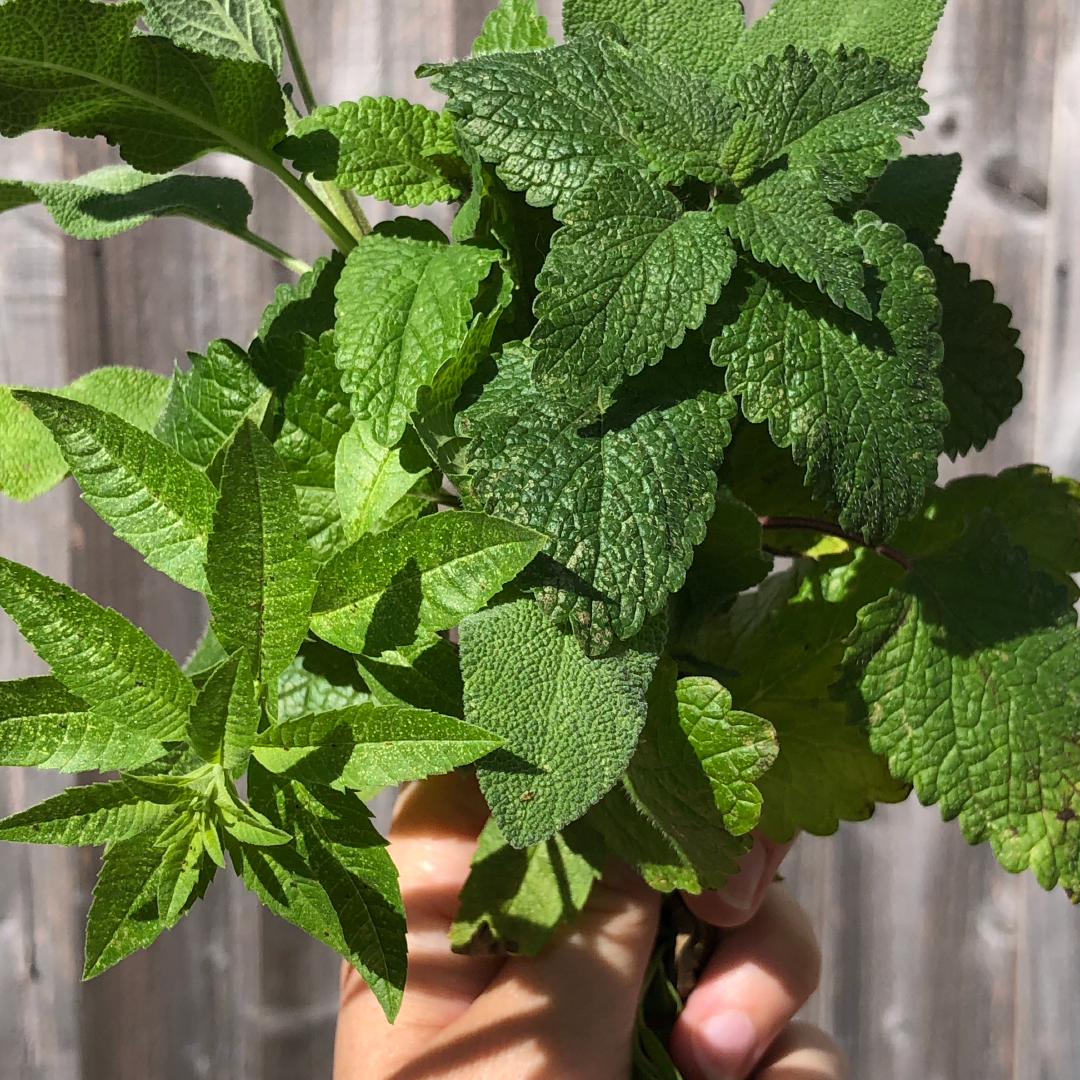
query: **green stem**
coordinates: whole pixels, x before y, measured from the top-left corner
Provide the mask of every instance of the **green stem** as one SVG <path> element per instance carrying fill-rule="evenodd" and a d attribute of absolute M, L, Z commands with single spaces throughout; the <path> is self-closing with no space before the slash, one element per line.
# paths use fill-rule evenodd
<path fill-rule="evenodd" d="M 332 211 L 304 181 L 289 170 L 280 159 L 267 154 L 258 159 L 258 163 L 272 173 L 287 187 L 342 251 L 346 253 L 356 246 L 357 240 L 335 215 Z"/>
<path fill-rule="evenodd" d="M 271 0 L 278 15 L 285 48 L 305 107 L 310 114 L 317 106 L 317 101 L 303 61 L 287 10 L 285 0 Z"/>
<path fill-rule="evenodd" d="M 310 265 L 296 258 L 264 237 L 246 229 L 235 233 L 235 235 L 277 260 L 295 273 L 302 274 L 309 272 L 312 268 Z"/>
<path fill-rule="evenodd" d="M 816 532 L 835 537 L 852 544 L 866 548 L 898 564 L 906 571 L 911 571 L 913 564 L 909 556 L 886 544 L 874 545 L 857 535 L 846 532 L 838 524 L 820 519 L 805 517 L 767 516 L 758 519 L 764 530 L 803 530 Z"/>
<path fill-rule="evenodd" d="M 356 197 L 349 199 L 348 194 L 332 181 L 313 181 L 315 189 L 322 196 L 323 200 L 354 238 L 358 241 L 371 232 L 371 226 Z"/>

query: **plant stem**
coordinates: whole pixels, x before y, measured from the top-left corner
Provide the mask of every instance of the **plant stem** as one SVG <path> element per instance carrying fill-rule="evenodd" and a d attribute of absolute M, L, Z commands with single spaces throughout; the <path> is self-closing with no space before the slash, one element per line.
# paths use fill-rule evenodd
<path fill-rule="evenodd" d="M 333 212 L 303 180 L 291 172 L 280 159 L 269 154 L 258 159 L 258 163 L 272 173 L 287 187 L 342 251 L 346 253 L 356 246 L 357 240 Z"/>
<path fill-rule="evenodd" d="M 332 181 L 315 181 L 313 182 L 317 193 L 321 194 L 323 200 L 354 238 L 358 241 L 371 232 L 371 225 L 355 197 L 350 200 L 345 192 Z"/>
<path fill-rule="evenodd" d="M 245 230 L 234 234 L 280 262 L 295 273 L 302 274 L 310 271 L 312 267 L 308 264 L 296 258 L 267 239 L 249 230 Z"/>
<path fill-rule="evenodd" d="M 317 106 L 317 101 L 301 55 L 286 5 L 285 0 L 271 0 L 278 15 L 285 48 L 305 107 L 310 114 Z"/>
<path fill-rule="evenodd" d="M 868 549 L 896 563 L 909 572 L 913 567 L 912 558 L 886 544 L 876 545 L 869 543 L 861 537 L 847 532 L 837 524 L 820 519 L 804 517 L 766 516 L 758 519 L 764 530 L 804 530 L 817 532 L 836 537 L 845 541 Z"/>

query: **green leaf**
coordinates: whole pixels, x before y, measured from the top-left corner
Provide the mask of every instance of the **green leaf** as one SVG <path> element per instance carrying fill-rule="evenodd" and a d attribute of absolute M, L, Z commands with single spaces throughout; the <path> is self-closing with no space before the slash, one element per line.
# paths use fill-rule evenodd
<path fill-rule="evenodd" d="M 754 783 L 774 762 L 778 753 L 776 732 L 770 723 L 750 713 L 733 710 L 730 692 L 713 679 L 704 676 L 679 679 L 676 688 L 677 708 L 679 724 L 710 782 L 717 807 L 723 815 L 724 828 L 734 835 L 742 835 L 754 827 L 760 816 L 762 797 Z M 672 728 L 670 745 L 681 744 Z"/>
<path fill-rule="evenodd" d="M 459 766 L 469 764 L 501 745 L 501 739 L 479 728 L 448 716 L 405 707 L 364 704 L 345 709 L 286 721 L 265 731 L 258 739 L 252 753 L 263 767 L 309 785 L 318 784 L 343 789 L 364 790 L 445 773 Z"/>
<path fill-rule="evenodd" d="M 196 752 L 208 763 L 223 765 L 234 779 L 243 774 L 252 744 L 255 740 L 260 718 L 260 711 L 252 678 L 250 657 L 241 651 L 236 653 L 210 674 L 191 709 L 189 741 Z"/>
<path fill-rule="evenodd" d="M 252 653 L 257 677 L 266 684 L 282 673 L 293 660 L 307 632 L 310 606 L 315 590 L 312 555 L 300 522 L 295 492 L 285 468 L 264 435 L 248 420 L 237 433 L 225 463 L 221 492 L 208 545 L 207 576 L 211 591 L 208 597 L 216 635 L 227 650 L 246 649 Z"/>
<path fill-rule="evenodd" d="M 946 155 L 909 155 L 892 162 L 874 185 L 864 206 L 885 220 L 897 224 L 909 234 L 918 233 L 928 241 L 936 240 L 944 224 L 962 167 L 961 155 L 955 153 Z"/>
<path fill-rule="evenodd" d="M 61 793 L 29 809 L 0 820 L 0 840 L 61 845 L 94 845 L 123 840 L 148 831 L 160 832 L 167 821 L 179 812 L 179 803 L 190 800 L 190 795 L 178 789 L 171 792 L 164 788 L 153 790 L 153 799 L 147 798 L 147 790 L 133 788 L 122 779 L 105 783 L 71 786 Z"/>
<path fill-rule="evenodd" d="M 84 980 L 96 976 L 137 950 L 149 946 L 165 928 L 158 915 L 157 882 L 166 849 L 156 846 L 153 834 L 145 833 L 107 845 L 87 921 Z"/>
<path fill-rule="evenodd" d="M 639 47 L 629 47 L 609 36 L 591 34 L 564 46 L 534 51 L 497 53 L 420 69 L 419 75 L 434 75 L 433 88 L 448 95 L 448 107 L 458 118 L 457 131 L 485 160 L 498 164 L 498 176 L 510 189 L 525 191 L 531 206 L 555 205 L 555 215 L 561 218 L 568 199 L 609 167 L 620 167 L 629 172 L 656 169 L 662 183 L 682 183 L 689 174 L 711 183 L 723 176 L 718 162 L 737 114 L 735 105 L 720 89 L 682 69 L 664 65 Z"/>
<path fill-rule="evenodd" d="M 0 459 L 0 491 L 22 502 L 48 491 L 67 474 L 67 466 L 49 430 L 36 419 L 28 406 L 21 404 L 11 396 L 11 388 L 0 386 L 0 439 L 6 451 Z M 169 387 L 169 380 L 155 373 L 121 366 L 108 366 L 96 369 L 66 387 L 51 391 L 58 396 L 88 404 L 115 414 L 142 430 L 150 430 L 161 412 Z"/>
<path fill-rule="evenodd" d="M 499 6 L 487 15 L 480 34 L 474 42 L 472 48 L 473 55 L 497 52 L 537 49 L 554 45 L 554 40 L 548 33 L 548 20 L 538 12 L 536 0 L 500 0 Z"/>
<path fill-rule="evenodd" d="M 736 263 L 735 249 L 717 217 L 707 211 L 685 211 L 677 198 L 640 173 L 613 170 L 602 172 L 569 200 L 561 218 L 566 224 L 554 234 L 550 254 L 536 283 L 539 291 L 535 306 L 538 322 L 529 340 L 537 354 L 533 372 L 539 385 L 576 402 L 595 400 L 598 387 L 606 390 L 660 360 L 665 348 L 679 346 L 687 329 L 700 327 L 707 306 L 716 302 Z"/>
<path fill-rule="evenodd" d="M 401 439 L 421 386 L 430 384 L 441 367 L 455 356 L 465 339 L 472 316 L 472 302 L 499 253 L 493 249 L 396 238 L 376 234 L 368 237 L 349 256 L 338 289 L 338 322 L 336 331 L 343 388 L 352 395 L 352 410 L 357 419 L 371 419 L 374 439 L 388 447 Z"/>
<path fill-rule="evenodd" d="M 309 789 L 270 775 L 254 765 L 248 781 L 253 803 L 278 826 L 295 835 L 296 845 L 259 849 L 244 845 L 238 853 L 245 882 L 275 912 L 324 941 L 355 966 L 375 994 L 390 1021 L 400 1007 L 406 972 L 405 918 L 395 868 L 380 837 L 368 821 L 366 808 L 355 798 L 324 789 Z"/>
<path fill-rule="evenodd" d="M 114 529 L 115 533 L 142 554 L 148 563 L 187 587 L 202 592 L 207 588 L 203 566 L 217 491 L 203 473 L 163 443 L 116 416 L 81 403 L 34 391 L 13 391 L 15 399 L 31 407 L 36 417 L 49 429 L 83 491 L 84 500 Z"/>
<path fill-rule="evenodd" d="M 111 237 L 157 217 L 184 216 L 233 234 L 245 234 L 253 203 L 250 194 L 242 183 L 232 178 L 178 174 L 165 177 L 141 173 L 123 164 L 105 167 L 69 181 L 0 180 L 0 211 L 40 201 L 60 228 L 69 235 L 81 239 L 101 239 Z"/>
<path fill-rule="evenodd" d="M 370 421 L 357 421 L 338 444 L 335 475 L 336 492 L 344 534 L 349 541 L 354 541 L 364 534 L 379 531 L 388 515 L 431 470 L 431 462 L 413 429 L 407 427 L 401 441 L 390 447 L 385 447 L 373 437 Z"/>
<path fill-rule="evenodd" d="M 183 738 L 194 690 L 171 657 L 116 612 L 101 607 L 87 597 L 24 566 L 0 558 L 0 605 L 14 620 L 30 644 L 69 691 L 90 705 L 85 725 L 76 720 L 74 730 L 61 744 L 49 743 L 48 754 L 64 754 L 63 771 L 130 769 L 162 755 L 162 742 Z"/>
<path fill-rule="evenodd" d="M 170 843 L 165 845 L 157 880 L 157 910 L 163 929 L 169 929 L 176 925 L 192 899 L 200 879 L 206 871 L 205 862 L 204 834 L 199 818 L 195 818 L 190 829 L 180 834 Z"/>
<path fill-rule="evenodd" d="M 336 352 L 333 333 L 328 331 L 317 340 L 306 338 L 303 373 L 284 398 L 282 427 L 274 442 L 274 447 L 295 487 L 301 521 L 306 535 L 321 562 L 344 548 L 346 540 L 336 487 L 336 460 L 340 444 L 352 426 L 348 395 L 341 389 L 339 373 L 335 365 Z"/>
<path fill-rule="evenodd" d="M 890 777 L 885 760 L 872 752 L 865 732 L 849 722 L 846 709 L 829 691 L 838 678 L 847 638 L 854 629 L 858 608 L 884 594 L 901 573 L 896 565 L 863 550 L 856 555 L 832 556 L 819 561 L 801 560 L 792 569 L 772 576 L 756 591 L 739 597 L 728 614 L 705 628 L 689 651 L 731 672 L 724 680 L 736 707 L 767 719 L 775 728 L 781 749 L 775 763 L 756 783 L 764 798 L 760 828 L 774 840 L 787 841 L 800 829 L 823 836 L 835 832 L 841 820 L 863 820 L 871 815 L 876 802 L 899 802 L 907 796 L 908 788 Z"/>
<path fill-rule="evenodd" d="M 615 22 L 632 39 L 660 58 L 699 75 L 716 80 L 723 71 L 726 57 L 744 32 L 745 18 L 740 0 L 566 0 L 563 6 L 563 24 L 566 37 L 571 38 L 588 31 L 589 23 Z"/>
<path fill-rule="evenodd" d="M 450 931 L 451 946 L 456 953 L 485 956 L 503 954 L 533 956 L 550 940 L 561 924 L 572 924 L 589 898 L 594 882 L 600 878 L 606 853 L 591 830 L 577 824 L 539 844 L 523 849 L 513 848 L 503 836 L 494 817 L 481 832 L 469 875 L 461 890 L 458 910 Z"/>
<path fill-rule="evenodd" d="M 324 642 L 309 640 L 303 643 L 292 663 L 278 679 L 278 719 L 282 721 L 309 714 L 327 712 L 365 703 L 371 699 L 367 688 L 357 669 L 356 661 L 347 653 Z"/>
<path fill-rule="evenodd" d="M 695 545 L 704 539 L 706 523 L 714 510 L 715 473 L 730 435 L 728 421 L 735 407 L 708 364 L 700 360 L 649 369 L 618 389 L 611 407 L 601 415 L 554 400 L 532 387 L 529 371 L 532 353 L 519 345 L 503 351 L 498 377 L 487 385 L 477 403 L 461 415 L 461 432 L 473 438 L 468 448 L 472 500 L 484 510 L 549 535 L 548 565 L 540 567 L 540 602 L 556 619 L 569 620 L 590 654 L 603 653 L 616 636 L 626 639 L 639 631 L 647 616 L 660 610 L 668 593 L 681 588 Z"/>
<path fill-rule="evenodd" d="M 276 14 L 270 0 L 150 0 L 144 0 L 145 10 L 143 17 L 152 32 L 170 39 L 176 44 L 197 52 L 224 58 L 264 64 L 280 76 L 282 63 L 282 50 Z"/>
<path fill-rule="evenodd" d="M 433 634 L 423 638 L 414 645 L 383 653 L 377 659 L 363 655 L 356 656 L 356 663 L 370 688 L 373 702 L 380 705 L 404 705 L 463 718 L 463 689 L 457 651 L 443 636 Z"/>
<path fill-rule="evenodd" d="M 229 150 L 260 164 L 273 160 L 269 150 L 285 132 L 283 100 L 274 73 L 262 65 L 207 57 L 184 51 L 163 38 L 132 33 L 144 9 L 141 3 L 98 4 L 85 0 L 10 0 L 0 11 L 0 77 L 9 91 L 0 105 L 0 133 L 11 138 L 36 128 L 50 128 L 86 138 L 101 134 L 118 146 L 125 161 L 146 172 L 166 172 L 213 150 Z"/>
<path fill-rule="evenodd" d="M 214 635 L 212 627 L 207 626 L 202 637 L 183 666 L 183 672 L 192 679 L 196 686 L 202 686 L 212 670 L 229 659 L 229 655 Z"/>
<path fill-rule="evenodd" d="M 153 430 L 156 437 L 177 451 L 188 461 L 201 468 L 207 469 L 221 450 L 232 438 L 246 417 L 260 418 L 265 409 L 267 390 L 253 370 L 247 354 L 232 342 L 222 339 L 211 342 L 205 356 L 189 352 L 192 367 L 186 372 L 176 369 L 170 384 L 167 402 Z"/>
<path fill-rule="evenodd" d="M 945 403 L 950 413 L 950 422 L 945 431 L 945 451 L 952 458 L 985 448 L 1020 402 L 1024 391 L 1019 377 L 1025 356 L 1017 346 L 1020 332 L 1011 325 L 1012 313 L 1006 306 L 994 302 L 994 288 L 988 281 L 972 280 L 969 265 L 955 262 L 942 248 L 932 244 L 925 252 L 926 264 L 935 276 L 943 314 L 940 332 L 945 349 L 940 375 Z"/>
<path fill-rule="evenodd" d="M 0 683 L 0 764 L 10 766 L 35 766 L 66 771 L 78 771 L 64 768 L 86 735 L 87 729 L 95 720 L 88 704 L 65 689 L 62 683 L 52 676 L 41 676 Z"/>
<path fill-rule="evenodd" d="M 463 620 L 460 629 L 460 658 L 464 682 L 466 719 L 504 739 L 506 744 L 478 767 L 480 786 L 507 840 L 517 848 L 541 842 L 579 817 L 611 788 L 627 766 L 646 718 L 645 693 L 663 642 L 662 621 L 654 618 L 634 640 L 617 645 L 609 656 L 590 661 L 569 631 L 552 625 L 533 601 L 526 599 L 499 605 Z"/>
<path fill-rule="evenodd" d="M 921 72 L 930 43 L 945 5 L 945 0 L 906 0 L 902 4 L 879 0 L 777 0 L 767 14 L 749 27 L 727 59 L 726 70 L 729 74 L 782 53 L 790 43 L 800 49 L 836 51 L 841 45 L 853 50 L 860 46 L 872 57 L 885 57 L 894 68 L 916 79 Z"/>
<path fill-rule="evenodd" d="M 853 701 L 869 725 L 872 746 L 888 756 L 893 774 L 912 782 L 923 804 L 938 803 L 946 820 L 958 817 L 964 835 L 972 844 L 989 840 L 999 862 L 1013 873 L 1030 867 L 1044 889 L 1060 882 L 1071 896 L 1080 891 L 1080 753 L 1075 734 L 1076 702 L 1080 693 L 1080 638 L 1067 589 L 1030 567 L 1024 551 L 1011 545 L 1001 524 L 983 513 L 954 545 L 932 556 L 915 560 L 912 570 L 883 598 L 863 609 L 845 663 Z"/>
<path fill-rule="evenodd" d="M 527 528 L 481 514 L 458 512 L 431 515 L 360 539 L 323 569 L 312 609 L 311 627 L 315 634 L 350 652 L 379 656 L 382 652 L 413 644 L 421 631 L 434 632 L 455 626 L 465 616 L 477 610 L 526 567 L 544 544 L 544 537 Z"/>
<path fill-rule="evenodd" d="M 880 53 L 868 52 L 852 46 L 832 54 L 815 49 L 805 52 L 791 45 L 779 48 L 760 65 L 752 65 L 732 79 L 732 93 L 744 108 L 754 135 L 748 141 L 748 131 L 739 131 L 740 172 L 749 176 L 753 170 L 784 158 L 790 170 L 808 173 L 831 201 L 843 201 L 866 189 L 869 178 L 880 176 L 889 162 L 901 156 L 898 138 L 919 129 L 927 108 L 915 80 L 905 71 L 891 67 Z M 756 153 L 745 159 L 751 145 Z"/>
<path fill-rule="evenodd" d="M 384 96 L 317 108 L 312 114 L 298 122 L 290 139 L 277 149 L 293 159 L 299 171 L 312 172 L 318 180 L 333 180 L 337 185 L 402 206 L 410 207 L 453 200 L 463 192 L 458 174 L 447 169 L 448 159 L 457 155 L 449 117 L 408 101 Z M 314 149 L 326 160 L 308 160 Z"/>
<path fill-rule="evenodd" d="M 870 325 L 838 311 L 795 281 L 751 272 L 722 299 L 718 316 L 723 324 L 713 345 L 714 362 L 727 365 L 728 391 L 742 395 L 742 411 L 753 424 L 768 419 L 777 446 L 790 446 L 796 462 L 807 466 L 807 484 L 839 510 L 840 525 L 871 540 L 883 538 L 922 504 L 926 486 L 934 480 L 947 417 L 937 374 L 943 348 L 936 330 L 939 313 L 933 278 L 919 252 L 896 226 L 885 225 L 866 211 L 855 216 L 855 237 L 881 284 L 875 296 L 876 320 Z"/>

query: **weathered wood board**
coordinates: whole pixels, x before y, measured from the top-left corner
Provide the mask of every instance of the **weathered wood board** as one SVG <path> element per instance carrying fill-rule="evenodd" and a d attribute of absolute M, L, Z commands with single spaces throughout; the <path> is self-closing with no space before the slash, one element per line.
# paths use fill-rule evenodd
<path fill-rule="evenodd" d="M 868 1080 L 1074 1080 L 1080 1073 L 1080 916 L 1060 894 L 1043 894 L 1029 878 L 1003 875 L 985 849 L 968 849 L 955 826 L 911 802 L 828 839 L 803 839 L 785 871 L 815 920 L 825 946 L 825 981 L 806 1013 L 836 1033 L 852 1057 L 852 1077 Z M 80 986 L 82 927 L 95 867 L 92 855 L 11 846 L 0 849 L 0 1080 L 169 1080 L 173 1077 L 329 1077 L 338 963 L 323 947 L 265 913 L 224 873 L 204 903 L 152 948 L 90 984 Z M 1026 402 L 994 450 L 948 468 L 952 471 L 990 470 L 1033 457 L 1075 474 L 1080 468 L 1080 227 L 1080 17 L 1075 0 L 952 0 L 925 76 L 933 111 L 917 144 L 921 150 L 964 152 L 967 167 L 944 240 L 1013 306 L 1029 357 Z M 158 222 L 104 245 L 66 242 L 39 210 L 25 209 L 0 218 L 0 381 L 54 386 L 101 363 L 137 364 L 161 371 L 217 335 L 246 339 L 281 272 L 238 242 L 178 221 Z M 463 54 L 483 19 L 487 0 L 294 0 L 294 14 L 322 101 L 381 92 L 435 101 L 411 73 L 419 61 Z M 191 647 L 205 617 L 200 601 L 140 564 L 81 504 L 71 483 L 26 507 L 0 498 L 0 553 L 28 563 L 118 607 L 179 656 Z M 0 146 L 0 176 L 60 177 L 105 161 L 102 148 L 45 133 Z M 240 170 L 257 195 L 256 228 L 307 259 L 322 251 L 321 234 L 272 182 Z M 58 789 L 55 776 L 0 770 L 0 813 L 20 808 Z M 42 670 L 9 623 L 0 615 L 0 679 Z M 769 0 L 746 0 L 751 17 L 766 11 Z M 558 0 L 541 7 L 557 18 Z"/>

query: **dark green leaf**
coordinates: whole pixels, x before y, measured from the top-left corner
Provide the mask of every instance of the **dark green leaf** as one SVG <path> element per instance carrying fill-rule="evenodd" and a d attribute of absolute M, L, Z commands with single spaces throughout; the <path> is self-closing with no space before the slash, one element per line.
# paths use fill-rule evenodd
<path fill-rule="evenodd" d="M 909 155 L 891 163 L 874 185 L 864 206 L 885 220 L 897 224 L 909 234 L 917 233 L 928 241 L 936 240 L 944 224 L 962 166 L 960 154 L 944 155 Z"/>

